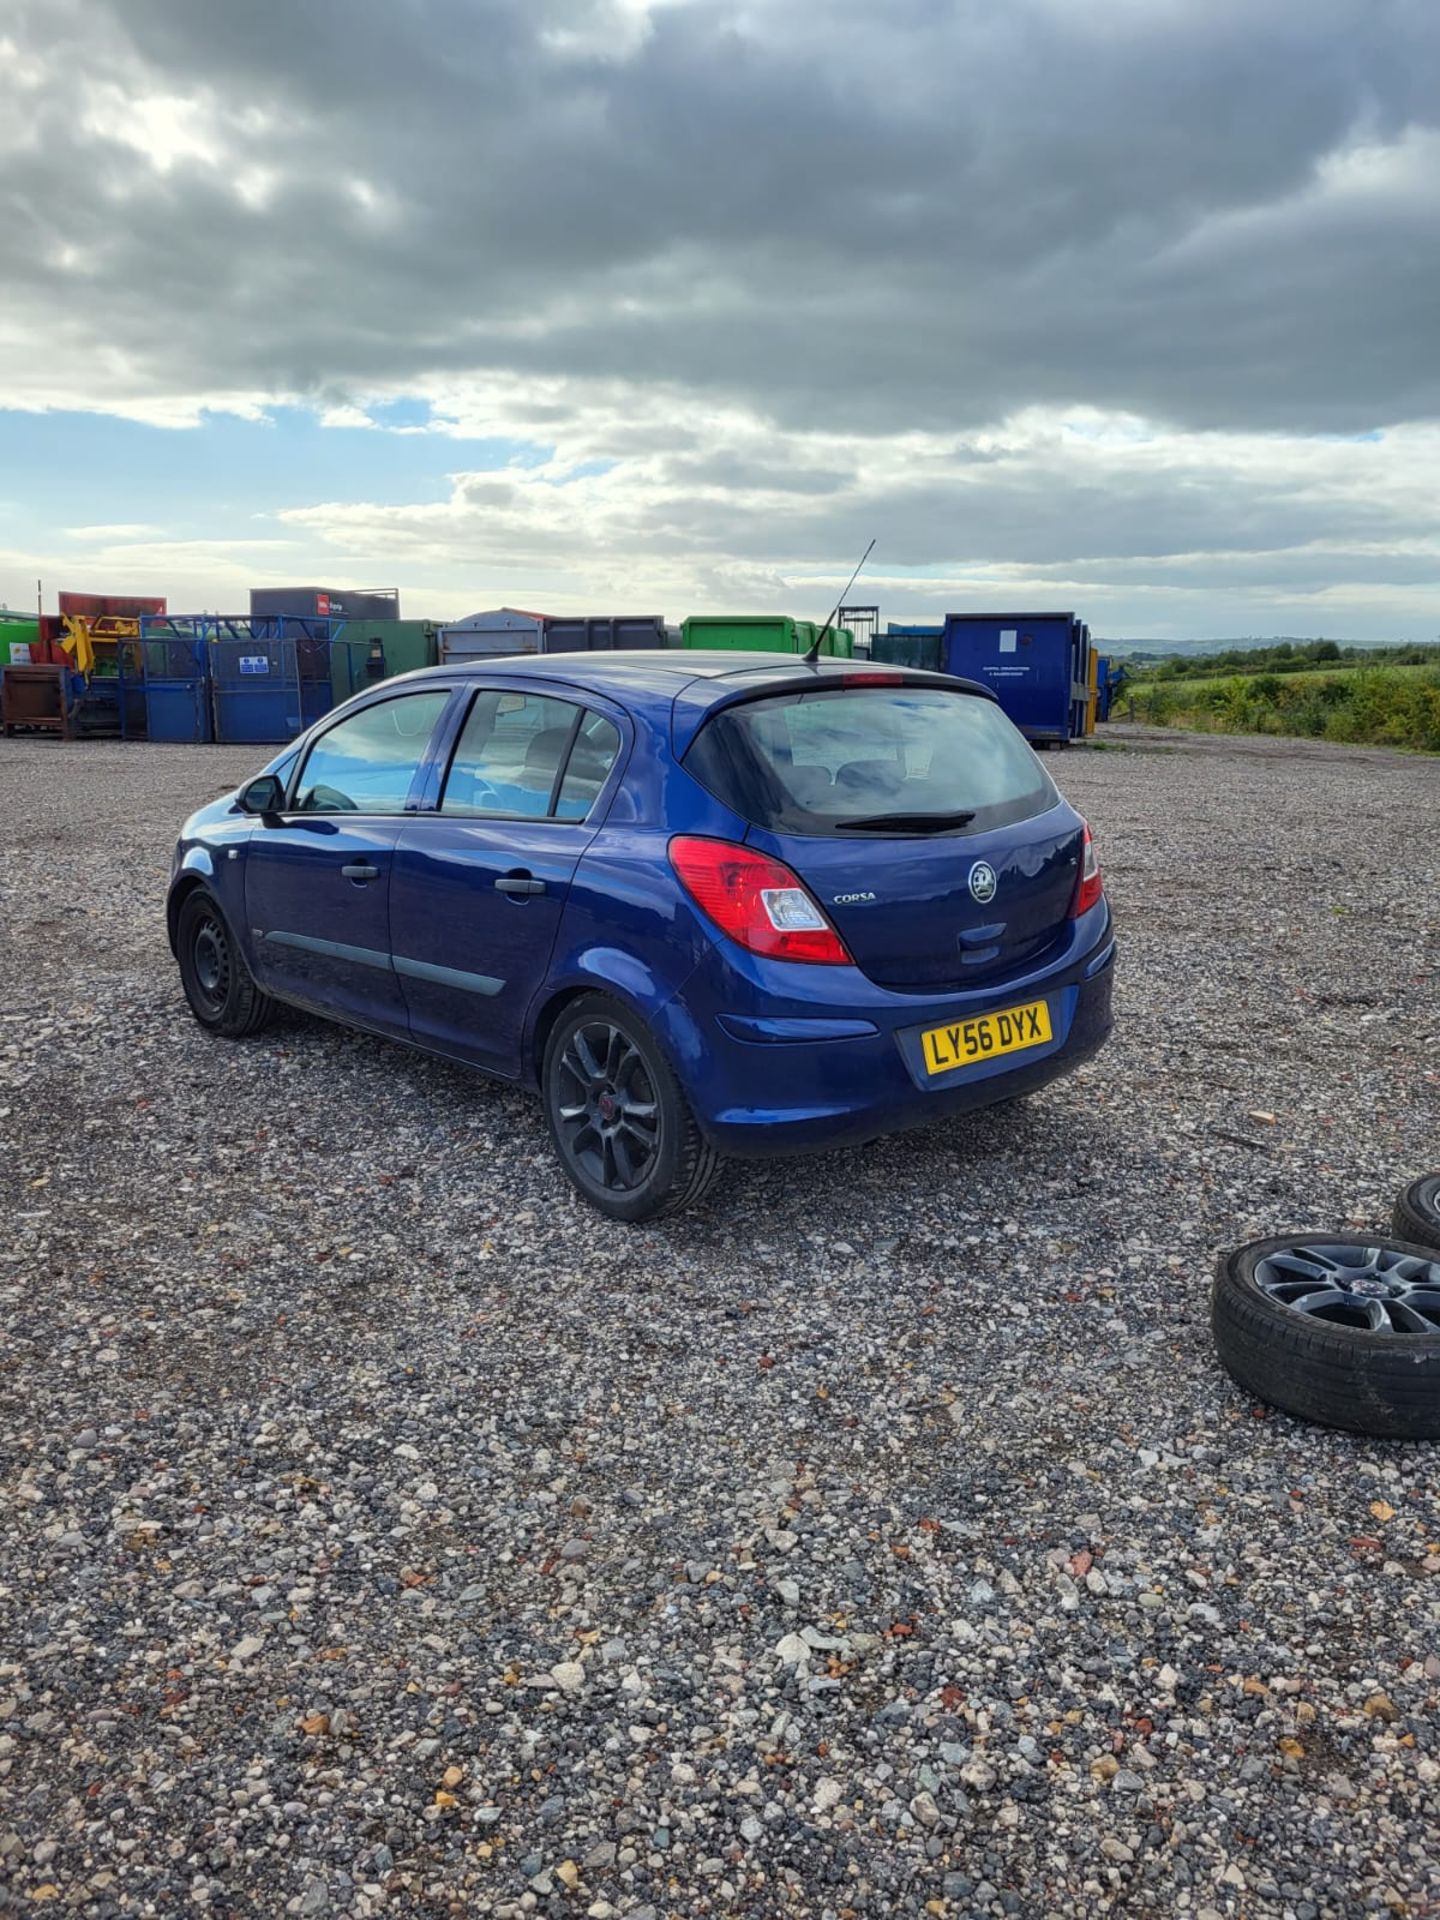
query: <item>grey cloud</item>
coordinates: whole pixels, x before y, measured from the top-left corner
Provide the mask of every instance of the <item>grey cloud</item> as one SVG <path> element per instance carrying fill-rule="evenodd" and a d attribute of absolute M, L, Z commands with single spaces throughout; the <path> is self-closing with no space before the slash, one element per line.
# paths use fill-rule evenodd
<path fill-rule="evenodd" d="M 653 580 L 759 597 L 876 534 L 890 568 L 1017 569 L 1025 579 L 1197 606 L 1208 576 L 1253 593 L 1424 586 L 1440 569 L 1423 548 L 1426 448 L 1311 474 L 1314 439 L 1440 415 L 1440 11 L 1431 0 L 1047 0 L 679 0 L 642 17 L 626 0 L 11 0 L 20 104 L 0 129 L 0 229 L 6 236 L 0 402 L 147 409 L 428 393 L 443 416 L 564 448 L 563 459 L 620 463 L 625 482 L 529 487 L 511 475 L 466 476 L 443 508 L 312 507 L 286 523 L 335 550 L 410 555 L 417 568 L 480 561 L 619 573 L 626 550 L 654 557 Z M 1073 410 L 1142 417 L 1162 439 L 1160 456 L 1091 459 L 1056 435 L 1055 418 Z M 155 95 L 195 103 L 189 132 L 216 152 L 159 166 L 115 132 L 159 123 Z M 1050 414 L 1053 433 L 1014 446 L 984 431 L 1031 411 Z"/>
<path fill-rule="evenodd" d="M 287 519 L 349 544 L 356 553 L 451 549 L 487 559 L 564 557 L 579 565 L 622 564 L 627 551 L 649 564 L 684 563 L 696 574 L 721 567 L 730 555 L 777 576 L 799 572 L 808 556 L 856 553 L 876 534 L 882 570 L 1003 566 L 1037 577 L 1091 574 L 1125 588 L 1188 587 L 1222 576 L 1236 584 L 1284 583 L 1309 589 L 1333 579 L 1417 584 L 1440 576 L 1426 466 L 1435 458 L 1432 446 L 1325 444 L 1304 466 L 1253 440 L 1226 462 L 1205 446 L 1181 440 L 1100 450 L 1078 441 L 1042 436 L 979 462 L 929 459 L 912 479 L 895 454 L 872 478 L 858 459 L 849 474 L 827 447 L 817 455 L 818 488 L 776 486 L 768 459 L 693 448 L 666 459 L 648 484 L 627 479 L 623 470 L 556 489 L 525 472 L 458 474 L 446 503 L 400 509 L 339 504 L 296 510 Z"/>
<path fill-rule="evenodd" d="M 12 299 L 51 312 L 74 282 L 54 260 L 57 239 L 104 266 L 108 298 L 93 320 L 149 387 L 340 394 L 438 371 L 644 375 L 743 400 L 796 427 L 840 409 L 872 431 L 975 423 L 1036 402 L 1127 407 L 1186 424 L 1356 427 L 1435 412 L 1440 384 L 1430 343 L 1440 303 L 1437 195 L 1307 204 L 1318 165 L 1349 142 L 1437 124 L 1440 12 L 1394 0 L 1292 0 L 1097 7 L 1020 0 L 1000 10 L 902 0 L 878 9 L 841 0 L 744 8 L 706 1 L 661 8 L 633 47 L 610 55 L 583 31 L 617 17 L 583 0 L 422 0 L 327 7 L 221 0 L 49 0 L 20 8 L 22 41 L 53 59 L 53 84 L 36 105 L 44 144 L 5 166 Z M 263 213 L 235 199 L 230 176 L 182 162 L 158 179 L 141 156 L 98 146 L 74 111 L 76 63 L 101 64 L 124 86 L 217 91 L 222 107 L 270 116 L 262 131 L 229 130 L 234 163 L 271 163 L 280 175 Z M 394 221 L 369 219 L 348 192 L 358 178 L 394 199 Z M 1188 253 L 1184 241 L 1245 214 L 1264 217 Z"/>

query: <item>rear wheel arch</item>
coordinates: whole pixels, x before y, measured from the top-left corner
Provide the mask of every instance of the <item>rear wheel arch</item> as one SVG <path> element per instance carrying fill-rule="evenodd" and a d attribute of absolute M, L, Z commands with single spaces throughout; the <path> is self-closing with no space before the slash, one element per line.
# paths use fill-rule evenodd
<path fill-rule="evenodd" d="M 581 998 L 603 993 L 644 1023 L 675 1072 L 675 1064 L 663 1033 L 656 1029 L 656 1007 L 647 1005 L 623 985 L 610 978 L 593 975 L 570 983 L 553 991 L 544 1001 L 532 1024 L 523 1069 L 523 1076 L 527 1084 L 538 1090 L 542 1083 L 544 1060 L 551 1033 L 568 1008 Z"/>
<path fill-rule="evenodd" d="M 679 993 L 684 976 L 667 978 L 633 962 L 629 956 L 607 949 L 598 949 L 579 958 L 578 964 L 589 969 L 581 974 L 570 968 L 565 982 L 546 993 L 530 1022 L 522 1059 L 522 1079 L 535 1089 L 541 1085 L 545 1052 L 555 1024 L 577 998 L 598 993 L 612 999 L 644 1023 L 665 1056 L 670 1069 L 680 1077 L 674 1037 L 668 1033 L 665 1012 Z"/>
<path fill-rule="evenodd" d="M 542 1005 L 532 1024 L 524 1064 L 524 1079 L 537 1090 L 541 1085 L 544 1058 L 550 1035 L 568 1006 L 587 994 L 599 990 L 593 983 L 569 985 L 554 992 Z"/>

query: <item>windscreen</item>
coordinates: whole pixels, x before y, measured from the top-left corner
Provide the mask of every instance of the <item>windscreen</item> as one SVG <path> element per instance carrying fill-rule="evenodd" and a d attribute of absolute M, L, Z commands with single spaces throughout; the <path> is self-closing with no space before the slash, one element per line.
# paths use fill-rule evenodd
<path fill-rule="evenodd" d="M 686 757 L 685 766 L 708 789 L 752 823 L 782 832 L 820 834 L 867 832 L 983 832 L 1031 817 L 1056 804 L 1059 795 L 1025 740 L 990 700 L 926 686 L 801 690 L 724 708 L 704 725 Z"/>

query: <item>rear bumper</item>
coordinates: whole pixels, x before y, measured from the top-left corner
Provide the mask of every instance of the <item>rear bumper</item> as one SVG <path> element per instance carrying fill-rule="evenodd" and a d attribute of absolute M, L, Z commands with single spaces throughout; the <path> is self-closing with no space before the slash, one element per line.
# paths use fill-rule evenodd
<path fill-rule="evenodd" d="M 987 991 L 923 1002 L 870 987 L 847 999 L 839 973 L 854 983 L 853 970 L 760 966 L 772 979 L 778 970 L 786 996 L 761 1000 L 750 964 L 734 967 L 720 949 L 665 1012 L 665 1038 L 703 1131 L 719 1150 L 738 1157 L 764 1157 L 852 1145 L 1004 1101 L 1054 1081 L 1097 1052 L 1110 1032 L 1115 948 L 1106 910 L 1100 928 L 1081 930 L 1061 963 Z M 919 1039 L 923 1029 L 1044 998 L 1051 1012 L 1051 1042 L 931 1078 L 926 1074 Z M 826 974 L 824 1003 L 798 997 L 792 977 Z"/>

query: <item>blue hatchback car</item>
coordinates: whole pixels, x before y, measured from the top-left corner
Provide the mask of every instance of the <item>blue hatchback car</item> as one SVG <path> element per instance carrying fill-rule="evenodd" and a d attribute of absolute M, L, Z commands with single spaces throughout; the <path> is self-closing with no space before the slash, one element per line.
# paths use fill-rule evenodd
<path fill-rule="evenodd" d="M 707 1191 L 725 1155 L 771 1155 L 851 1144 L 1000 1101 L 1043 1085 L 1095 1052 L 1110 1031 L 1114 938 L 1090 831 L 986 690 L 948 676 L 831 660 L 681 650 L 503 659 L 452 665 L 384 681 L 328 715 L 243 788 L 191 817 L 176 848 L 168 902 L 169 933 L 191 1009 L 206 1029 L 233 1038 L 256 1031 L 282 1001 L 471 1065 L 539 1091 L 561 1166 L 582 1195 L 609 1216 L 634 1222 L 679 1209 Z"/>

